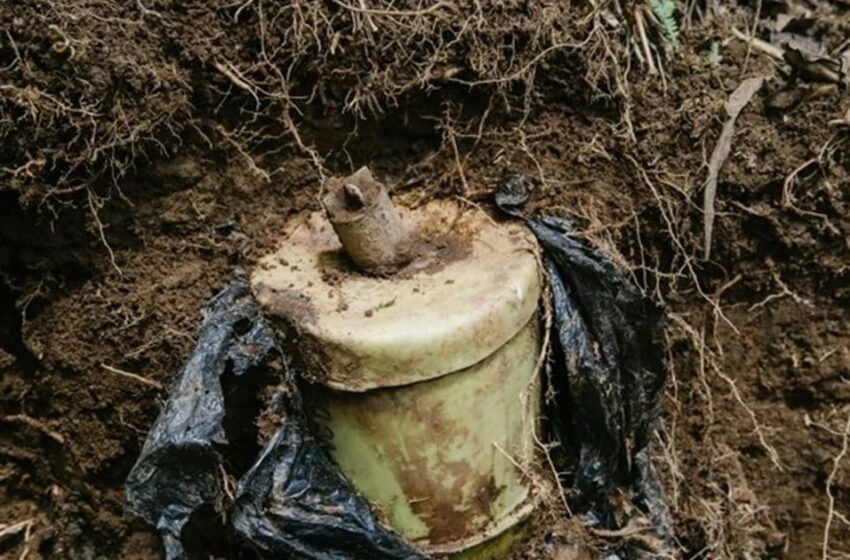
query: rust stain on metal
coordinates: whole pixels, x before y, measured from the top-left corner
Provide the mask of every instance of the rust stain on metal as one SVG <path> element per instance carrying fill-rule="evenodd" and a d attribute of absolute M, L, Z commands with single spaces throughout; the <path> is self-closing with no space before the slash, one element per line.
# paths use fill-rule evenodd
<path fill-rule="evenodd" d="M 466 461 L 450 459 L 444 449 L 438 449 L 435 456 L 428 456 L 428 450 L 433 450 L 435 440 L 462 447 L 476 436 L 470 428 L 448 418 L 444 411 L 445 403 L 432 401 L 426 405 L 414 400 L 413 406 L 403 411 L 425 429 L 417 435 L 409 434 L 404 443 L 404 449 L 398 446 L 388 451 L 394 458 L 391 465 L 394 474 L 404 491 L 411 509 L 430 529 L 427 539 L 429 545 L 439 545 L 457 542 L 467 538 L 489 524 L 493 518 L 491 508 L 505 488 L 497 484 L 492 473 L 479 471 Z M 385 434 L 395 428 L 381 420 L 387 415 L 399 415 L 398 404 L 391 394 L 380 392 L 357 395 L 338 393 L 337 397 L 359 405 L 349 408 L 357 424 L 374 435 L 374 440 L 387 441 L 392 440 Z M 367 406 L 362 406 L 364 397 L 370 401 Z"/>
<path fill-rule="evenodd" d="M 455 542 L 468 537 L 492 521 L 491 506 L 505 488 L 497 486 L 492 473 L 480 473 L 465 461 L 440 461 L 440 471 L 446 477 L 442 480 L 435 480 L 425 455 L 414 454 L 409 461 L 405 461 L 396 472 L 408 496 L 424 496 L 426 499 L 410 499 L 409 503 L 414 513 L 422 519 L 430 529 L 427 539 L 430 545 L 437 545 Z"/>
<path fill-rule="evenodd" d="M 317 313 L 309 298 L 297 291 L 291 289 L 270 287 L 264 283 L 260 282 L 254 288 L 256 299 L 264 309 L 269 311 L 273 317 L 284 318 L 295 324 L 305 323 L 312 324 L 317 321 Z"/>

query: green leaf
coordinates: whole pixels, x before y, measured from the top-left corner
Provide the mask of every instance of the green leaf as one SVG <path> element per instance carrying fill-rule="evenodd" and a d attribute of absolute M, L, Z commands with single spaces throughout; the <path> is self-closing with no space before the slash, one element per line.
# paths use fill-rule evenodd
<path fill-rule="evenodd" d="M 674 0 L 650 0 L 650 6 L 652 11 L 660 23 L 663 29 L 664 37 L 674 50 L 680 48 L 680 33 L 679 26 L 675 17 L 676 5 Z"/>

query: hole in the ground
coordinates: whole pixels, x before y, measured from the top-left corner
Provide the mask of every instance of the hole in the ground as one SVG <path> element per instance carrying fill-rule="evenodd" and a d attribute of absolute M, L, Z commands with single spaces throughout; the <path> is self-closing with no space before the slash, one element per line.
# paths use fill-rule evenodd
<path fill-rule="evenodd" d="M 27 295 L 27 320 L 34 320 L 50 301 L 54 290 L 68 290 L 90 278 L 100 251 L 84 250 L 92 245 L 92 238 L 85 226 L 88 215 L 70 204 L 57 215 L 50 215 L 37 209 L 22 206 L 16 191 L 0 191 L 0 207 L 3 211 L 3 217 L 0 221 L 0 328 L 0 349 L 15 357 L 24 371 L 31 372 L 37 367 L 37 361 L 25 343 L 22 333 L 22 313 L 15 304 Z"/>
<path fill-rule="evenodd" d="M 0 558 L 14 558 L 16 553 L 19 553 L 21 544 L 23 540 L 23 530 L 19 534 L 10 536 L 2 542 L 0 542 Z"/>
<path fill-rule="evenodd" d="M 24 342 L 22 330 L 22 319 L 20 311 L 16 308 L 16 302 L 18 295 L 4 280 L 0 280 L 0 348 L 17 359 L 20 365 L 27 371 L 34 369 L 37 361 L 34 355 L 29 349 Z"/>
<path fill-rule="evenodd" d="M 134 440 L 130 440 L 122 452 L 115 457 L 106 461 L 99 466 L 97 470 L 89 475 L 89 479 L 100 484 L 118 487 L 123 487 L 129 473 L 139 455 L 140 447 Z"/>
<path fill-rule="evenodd" d="M 38 551 L 44 558 L 48 558 L 53 557 L 55 542 L 54 537 L 48 537 L 39 544 Z"/>
<path fill-rule="evenodd" d="M 785 401 L 790 408 L 801 408 L 809 410 L 818 407 L 818 399 L 814 393 L 809 388 L 803 387 L 797 387 L 785 390 L 783 395 Z"/>

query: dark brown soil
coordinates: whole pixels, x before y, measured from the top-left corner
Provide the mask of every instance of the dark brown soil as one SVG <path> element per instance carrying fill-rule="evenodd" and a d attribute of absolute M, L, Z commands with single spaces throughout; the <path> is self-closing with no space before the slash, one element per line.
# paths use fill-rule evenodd
<path fill-rule="evenodd" d="M 276 12 L 262 2 L 213 7 L 207 2 L 9 1 L 0 10 L 0 309 L 0 526 L 31 520 L 27 528 L 0 538 L 0 558 L 160 558 L 156 533 L 123 513 L 123 482 L 161 405 L 165 387 L 191 350 L 202 303 L 240 269 L 246 270 L 273 248 L 291 214 L 318 207 L 319 184 L 326 174 L 346 175 L 364 164 L 391 189 L 397 202 L 413 206 L 444 195 L 488 206 L 487 193 L 506 171 L 525 173 L 536 186 L 532 204 L 538 211 L 574 219 L 583 235 L 608 252 L 668 311 L 668 364 L 671 376 L 655 453 L 670 504 L 681 558 L 845 558 L 850 544 L 850 452 L 845 455 L 850 397 L 850 100 L 846 87 L 798 79 L 799 103 L 779 110 L 768 107 L 774 93 L 792 83 L 783 65 L 732 37 L 731 28 L 750 29 L 755 2 L 709 10 L 702 3 L 683 33 L 681 50 L 663 55 L 663 78 L 638 60 L 621 13 L 564 8 L 560 2 L 510 2 L 477 20 L 468 6 L 402 17 L 350 12 L 335 2 L 315 2 Z M 702 189 L 708 161 L 725 119 L 722 104 L 744 78 L 759 75 L 768 82 L 738 118 L 730 156 L 720 174 L 711 261 L 702 260 Z M 562 558 L 577 546 L 604 548 L 607 539 L 584 532 L 579 522 L 542 514 L 521 557 Z M 830 53 L 850 37 L 850 4 L 840 1 L 805 3 L 814 21 L 804 33 Z M 764 2 L 759 37 L 771 40 L 770 23 L 804 2 Z M 832 500 L 828 553 L 821 551 Z M 279 94 L 280 80 L 290 80 L 292 99 Z M 649 40 L 663 45 L 656 28 Z"/>

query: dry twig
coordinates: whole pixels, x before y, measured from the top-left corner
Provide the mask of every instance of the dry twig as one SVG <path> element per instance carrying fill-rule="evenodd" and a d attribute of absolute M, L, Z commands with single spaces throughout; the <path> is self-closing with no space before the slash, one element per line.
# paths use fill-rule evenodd
<path fill-rule="evenodd" d="M 456 7 L 451 2 L 441 1 L 424 8 L 417 10 L 398 10 L 372 9 L 365 6 L 365 1 L 361 1 L 361 6 L 355 6 L 347 4 L 340 0 L 332 0 L 334 4 L 352 12 L 370 15 L 384 16 L 414 17 L 428 14 L 444 8 L 452 8 Z"/>
<path fill-rule="evenodd" d="M 755 37 L 748 36 L 748 35 L 733 27 L 731 30 L 733 35 L 737 38 L 746 42 L 753 47 L 774 59 L 779 61 L 783 61 L 784 55 L 782 49 Z"/>
<path fill-rule="evenodd" d="M 30 518 L 18 522 L 6 524 L 0 524 L 0 539 L 20 533 L 21 531 L 25 531 L 34 524 L 35 518 Z"/>
<path fill-rule="evenodd" d="M 30 550 L 30 543 L 32 539 L 32 529 L 35 523 L 35 518 L 31 518 L 9 524 L 0 524 L 0 540 L 8 536 L 18 535 L 22 531 L 24 534 L 22 552 L 17 556 L 17 560 L 25 560 L 29 554 Z"/>
<path fill-rule="evenodd" d="M 828 502 L 828 508 L 826 521 L 824 527 L 822 550 L 822 560 L 829 560 L 829 546 L 831 526 L 834 518 L 836 517 L 835 506 L 835 497 L 832 490 L 832 487 L 843 459 L 847 454 L 850 447 L 850 409 L 848 409 L 848 414 L 844 429 L 842 436 L 842 445 L 840 451 L 833 459 L 833 465 L 826 483 L 826 491 Z"/>
<path fill-rule="evenodd" d="M 705 183 L 703 212 L 704 210 L 704 258 L 708 259 L 710 257 L 715 208 L 716 189 L 720 170 L 730 153 L 735 123 L 740 113 L 762 86 L 764 80 L 763 76 L 744 80 L 729 97 L 725 105 L 725 110 L 728 116 L 711 157 L 709 165 L 709 173 Z"/>
<path fill-rule="evenodd" d="M 64 436 L 52 429 L 42 421 L 31 417 L 25 414 L 16 414 L 3 417 L 4 421 L 22 424 L 30 427 L 46 435 L 59 444 L 64 444 L 65 440 Z"/>
<path fill-rule="evenodd" d="M 160 382 L 146 378 L 137 374 L 125 371 L 105 364 L 101 364 L 101 367 L 108 372 L 116 374 L 162 391 L 164 387 Z"/>

